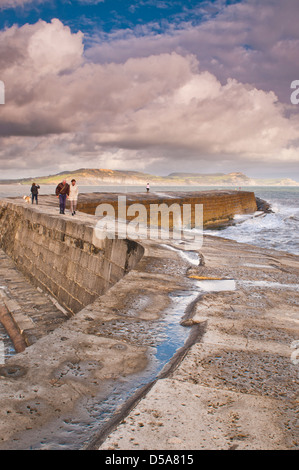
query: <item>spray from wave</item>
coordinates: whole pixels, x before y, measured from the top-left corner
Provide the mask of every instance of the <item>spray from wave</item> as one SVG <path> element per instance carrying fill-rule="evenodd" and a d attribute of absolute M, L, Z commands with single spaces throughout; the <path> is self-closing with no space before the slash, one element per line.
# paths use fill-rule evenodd
<path fill-rule="evenodd" d="M 279 190 L 275 193 L 273 190 L 268 201 L 271 205 L 272 213 L 266 213 L 258 212 L 252 215 L 240 216 L 235 216 L 233 224 L 219 231 L 205 231 L 207 233 L 235 240 L 241 243 L 247 243 L 269 249 L 273 249 L 299 255 L 299 191 L 293 192 Z"/>

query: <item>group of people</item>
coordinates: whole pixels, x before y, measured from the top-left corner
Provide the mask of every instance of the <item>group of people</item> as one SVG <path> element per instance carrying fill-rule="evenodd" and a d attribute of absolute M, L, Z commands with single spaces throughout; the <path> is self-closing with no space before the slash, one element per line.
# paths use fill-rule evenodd
<path fill-rule="evenodd" d="M 65 179 L 57 185 L 55 193 L 59 200 L 60 214 L 65 214 L 66 202 L 68 198 L 70 205 L 70 209 L 73 217 L 76 214 L 78 197 L 78 187 L 75 179 L 71 179 L 71 184 L 68 184 Z M 33 183 L 31 188 L 32 204 L 33 204 L 35 200 L 38 205 L 38 191 L 40 188 L 40 186 Z M 149 192 L 150 186 L 148 182 L 145 189 Z"/>
<path fill-rule="evenodd" d="M 76 184 L 76 180 L 72 178 L 70 186 L 65 180 L 64 180 L 56 186 L 56 195 L 59 199 L 60 214 L 65 214 L 66 202 L 67 198 L 69 200 L 70 204 L 70 209 L 73 217 L 76 214 L 78 197 L 78 187 Z"/>
<path fill-rule="evenodd" d="M 78 193 L 79 193 L 77 184 L 75 179 L 71 179 L 71 184 L 69 184 L 64 180 L 58 184 L 56 188 L 55 193 L 59 201 L 60 214 L 65 214 L 66 204 L 67 198 L 70 203 L 70 209 L 73 217 L 76 214 L 78 198 Z M 35 201 L 38 205 L 38 191 L 41 187 L 33 182 L 31 189 L 32 205 Z"/>

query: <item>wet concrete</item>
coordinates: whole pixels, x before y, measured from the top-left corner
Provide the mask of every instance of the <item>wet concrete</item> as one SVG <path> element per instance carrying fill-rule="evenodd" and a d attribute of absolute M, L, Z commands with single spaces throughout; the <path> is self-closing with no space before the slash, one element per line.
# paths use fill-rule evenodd
<path fill-rule="evenodd" d="M 215 237 L 205 237 L 203 246 L 197 252 L 182 251 L 178 243 L 143 240 L 144 256 L 130 272 L 102 296 L 49 333 L 41 337 L 24 351 L 8 359 L 0 369 L 0 449 L 226 449 L 230 448 L 251 449 L 298 449 L 298 436 L 295 426 L 298 373 L 293 347 L 298 337 L 298 285 L 299 263 L 298 257 L 279 252 L 269 251 Z M 90 216 L 79 214 L 82 219 L 91 222 Z M 45 211 L 53 212 L 53 205 L 45 206 Z"/>
<path fill-rule="evenodd" d="M 204 262 L 200 267 L 189 267 L 188 276 L 201 279 L 195 288 L 203 292 L 184 320 L 188 325 L 205 325 L 205 331 L 201 339 L 192 346 L 177 368 L 166 377 L 157 381 L 151 389 L 137 404 L 109 436 L 100 436 L 93 448 L 116 450 L 138 450 L 143 449 L 168 450 L 213 449 L 217 450 L 234 449 L 246 450 L 267 449 L 299 449 L 299 439 L 297 423 L 298 399 L 298 381 L 299 293 L 298 288 L 299 258 L 285 253 L 265 250 L 219 238 L 206 237 L 201 252 Z"/>
<path fill-rule="evenodd" d="M 152 382 L 188 337 L 188 328 L 179 325 L 187 303 L 193 299 L 192 282 L 185 274 L 190 264 L 177 253 L 150 241 L 144 240 L 145 254 L 139 264 L 105 294 L 72 317 L 63 322 L 46 335 L 42 335 L 23 352 L 10 358 L 0 367 L 1 439 L 0 449 L 76 449 L 85 447 L 99 430 L 135 391 Z M 31 297 L 23 289 L 22 296 L 24 303 Z M 81 220 L 91 220 L 91 216 L 80 214 Z"/>

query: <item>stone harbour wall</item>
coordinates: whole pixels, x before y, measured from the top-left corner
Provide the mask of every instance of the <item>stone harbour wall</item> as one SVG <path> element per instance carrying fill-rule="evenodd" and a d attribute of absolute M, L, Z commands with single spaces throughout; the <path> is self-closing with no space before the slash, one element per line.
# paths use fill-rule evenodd
<path fill-rule="evenodd" d="M 136 242 L 124 239 L 108 239 L 100 240 L 95 238 L 93 224 L 75 220 L 70 220 L 65 217 L 60 218 L 55 214 L 43 213 L 37 208 L 3 200 L 0 204 L 0 246 L 15 263 L 18 269 L 35 285 L 52 296 L 71 314 L 76 313 L 104 293 L 119 280 L 139 261 L 143 254 L 143 248 Z"/>
<path fill-rule="evenodd" d="M 79 218 L 71 218 L 57 215 L 57 199 L 50 196 L 40 196 L 41 206 L 29 205 L 17 199 L 3 199 L 0 203 L 0 248 L 15 262 L 18 269 L 35 285 L 52 296 L 71 314 L 75 314 L 105 292 L 135 266 L 142 257 L 144 250 L 140 243 L 128 239 L 99 239 L 95 237 L 96 218 L 92 216 L 100 203 L 111 204 L 115 210 L 115 216 L 118 217 L 118 196 L 125 198 L 127 207 L 135 203 L 142 204 L 150 215 L 150 205 L 177 204 L 181 207 L 185 204 L 189 204 L 194 214 L 195 204 L 203 204 L 203 222 L 205 227 L 216 226 L 227 222 L 233 218 L 235 214 L 254 213 L 257 209 L 255 196 L 253 192 L 227 190 L 215 191 L 151 193 L 147 194 L 135 193 L 120 194 L 112 193 L 98 193 L 80 194 L 78 209 L 87 214 L 81 214 Z M 45 203 L 48 207 L 47 212 L 41 208 Z"/>
<path fill-rule="evenodd" d="M 142 205 L 146 208 L 148 215 L 148 221 L 149 223 L 150 204 L 156 204 L 160 205 L 165 203 L 169 206 L 176 204 L 180 205 L 187 204 L 191 204 L 191 214 L 194 214 L 194 210 L 195 204 L 203 204 L 203 221 L 204 227 L 211 227 L 220 225 L 228 222 L 237 214 L 241 214 L 254 213 L 257 209 L 255 194 L 249 191 L 221 190 L 218 191 L 212 190 L 210 191 L 202 191 L 155 193 L 142 194 L 138 193 L 128 193 L 124 194 L 104 193 L 80 194 L 78 209 L 89 214 L 94 214 L 99 204 L 110 204 L 114 207 L 116 217 L 118 217 L 118 200 L 119 196 L 125 197 L 127 209 L 130 205 L 138 203 Z M 128 216 L 127 220 L 134 218 Z"/>

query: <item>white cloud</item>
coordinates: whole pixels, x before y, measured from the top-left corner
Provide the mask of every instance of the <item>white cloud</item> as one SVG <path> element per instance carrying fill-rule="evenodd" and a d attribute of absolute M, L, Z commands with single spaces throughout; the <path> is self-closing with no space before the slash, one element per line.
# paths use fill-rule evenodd
<path fill-rule="evenodd" d="M 298 0 L 268 0 L 261 2 L 257 0 L 247 0 L 239 3 L 228 5 L 220 1 L 213 5 L 218 8 L 218 15 L 210 17 L 206 16 L 206 20 L 196 25 L 189 23 L 169 23 L 164 33 L 156 31 L 155 24 L 150 30 L 150 24 L 140 30 L 139 26 L 134 30 L 120 30 L 104 36 L 100 33 L 95 36 L 90 48 L 85 52 L 92 62 L 125 62 L 128 58 L 149 56 L 153 54 L 168 53 L 175 51 L 180 55 L 193 54 L 200 62 L 202 69 L 210 71 L 223 82 L 232 77 L 244 83 L 251 83 L 258 88 L 269 91 L 274 90 L 280 99 L 289 102 L 289 83 L 297 77 L 297 60 L 299 41 L 299 30 L 297 22 Z"/>
<path fill-rule="evenodd" d="M 3 9 L 13 8 L 26 5 L 26 4 L 39 3 L 43 3 L 47 0 L 0 0 L 0 10 Z"/>
<path fill-rule="evenodd" d="M 201 171 L 205 163 L 208 171 L 221 165 L 223 161 L 234 162 L 236 169 L 259 162 L 265 165 L 272 163 L 291 165 L 298 159 L 299 124 L 297 115 L 286 117 L 286 108 L 272 91 L 268 92 L 236 79 L 220 80 L 215 74 L 203 67 L 194 54 L 157 51 L 144 57 L 133 57 L 120 62 L 96 63 L 84 57 L 82 33 L 74 34 L 55 18 L 51 23 L 40 21 L 33 25 L 15 26 L 0 33 L 0 39 L 7 47 L 0 53 L 1 77 L 6 86 L 6 103 L 0 118 L 1 145 L 0 158 L 6 170 L 17 168 L 48 169 L 50 161 L 53 169 L 65 165 L 74 168 L 88 164 L 101 167 L 146 169 L 150 168 L 163 169 L 168 167 L 170 172 L 183 165 L 188 169 L 188 161 L 192 170 Z"/>

